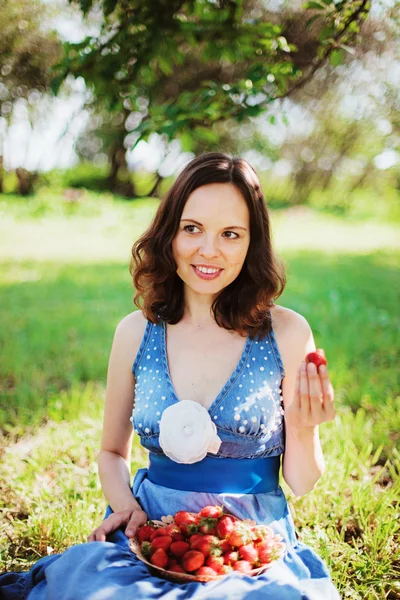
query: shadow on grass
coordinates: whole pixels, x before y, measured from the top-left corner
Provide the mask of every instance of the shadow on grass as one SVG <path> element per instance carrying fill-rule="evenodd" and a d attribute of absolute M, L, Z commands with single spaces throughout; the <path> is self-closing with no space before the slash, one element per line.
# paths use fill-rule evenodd
<path fill-rule="evenodd" d="M 104 389 L 108 360 L 114 331 L 119 320 L 134 309 L 132 301 L 133 291 L 127 265 L 59 265 L 52 263 L 22 263 L 1 263 L 0 270 L 2 309 L 0 316 L 0 428 L 5 430 L 39 424 L 48 417 L 69 418 L 82 409 L 80 397 L 89 381 Z M 399 273 L 396 267 L 396 254 L 382 252 L 366 255 L 333 255 L 298 252 L 284 255 L 288 271 L 288 286 L 278 303 L 303 314 L 312 327 L 317 346 L 325 349 L 329 361 L 331 377 L 335 386 L 337 402 L 377 413 L 389 399 L 399 395 L 398 362 L 399 317 L 398 310 Z M 102 392 L 91 391 L 88 402 L 102 403 Z M 72 391 L 75 395 L 72 415 L 70 403 Z"/>

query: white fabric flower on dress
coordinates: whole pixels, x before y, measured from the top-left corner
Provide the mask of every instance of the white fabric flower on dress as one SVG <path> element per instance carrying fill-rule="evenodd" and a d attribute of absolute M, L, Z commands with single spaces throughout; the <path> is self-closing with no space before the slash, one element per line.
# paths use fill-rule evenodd
<path fill-rule="evenodd" d="M 172 460 L 179 463 L 191 464 L 202 460 L 208 453 L 217 454 L 222 441 L 218 436 L 216 426 L 212 421 L 207 410 L 197 402 L 190 400 L 182 400 L 166 408 L 162 414 L 160 422 L 160 428 L 159 443 L 165 454 Z"/>

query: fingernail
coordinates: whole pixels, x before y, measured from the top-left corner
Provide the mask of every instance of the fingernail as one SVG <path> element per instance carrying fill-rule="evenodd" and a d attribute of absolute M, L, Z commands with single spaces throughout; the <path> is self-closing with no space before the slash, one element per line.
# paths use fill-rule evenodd
<path fill-rule="evenodd" d="M 130 528 L 129 530 L 125 530 L 127 531 L 125 532 L 127 536 L 131 536 L 133 533 L 133 532 Z"/>
<path fill-rule="evenodd" d="M 301 366 L 302 371 L 306 371 L 306 369 L 307 367 L 305 362 L 303 362 L 302 361 Z"/>
<path fill-rule="evenodd" d="M 319 368 L 319 372 L 323 374 L 327 372 L 327 369 L 326 365 L 321 365 Z"/>

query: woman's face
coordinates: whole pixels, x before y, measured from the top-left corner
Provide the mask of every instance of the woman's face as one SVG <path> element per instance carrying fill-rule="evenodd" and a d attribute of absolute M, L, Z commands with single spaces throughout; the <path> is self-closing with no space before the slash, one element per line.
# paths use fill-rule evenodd
<path fill-rule="evenodd" d="M 173 255 L 177 264 L 177 273 L 186 285 L 196 293 L 215 295 L 237 278 L 245 261 L 250 241 L 250 215 L 246 202 L 238 189 L 232 183 L 212 183 L 198 188 L 188 197 L 182 213 L 178 231 L 172 243 Z"/>

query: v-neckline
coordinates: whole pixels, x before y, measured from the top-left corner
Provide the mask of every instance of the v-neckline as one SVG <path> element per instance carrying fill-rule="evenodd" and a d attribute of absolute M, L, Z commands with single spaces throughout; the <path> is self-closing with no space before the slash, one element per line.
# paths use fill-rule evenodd
<path fill-rule="evenodd" d="M 247 360 L 253 341 L 248 335 L 240 357 L 233 371 L 228 379 L 225 383 L 216 397 L 208 408 L 204 407 L 208 413 L 212 413 L 214 409 L 229 390 L 233 384 L 241 370 L 245 361 Z M 171 378 L 168 359 L 167 348 L 167 333 L 166 322 L 162 320 L 162 355 L 165 374 L 171 391 L 173 395 L 175 402 L 179 402 L 181 401 L 178 396 Z"/>

